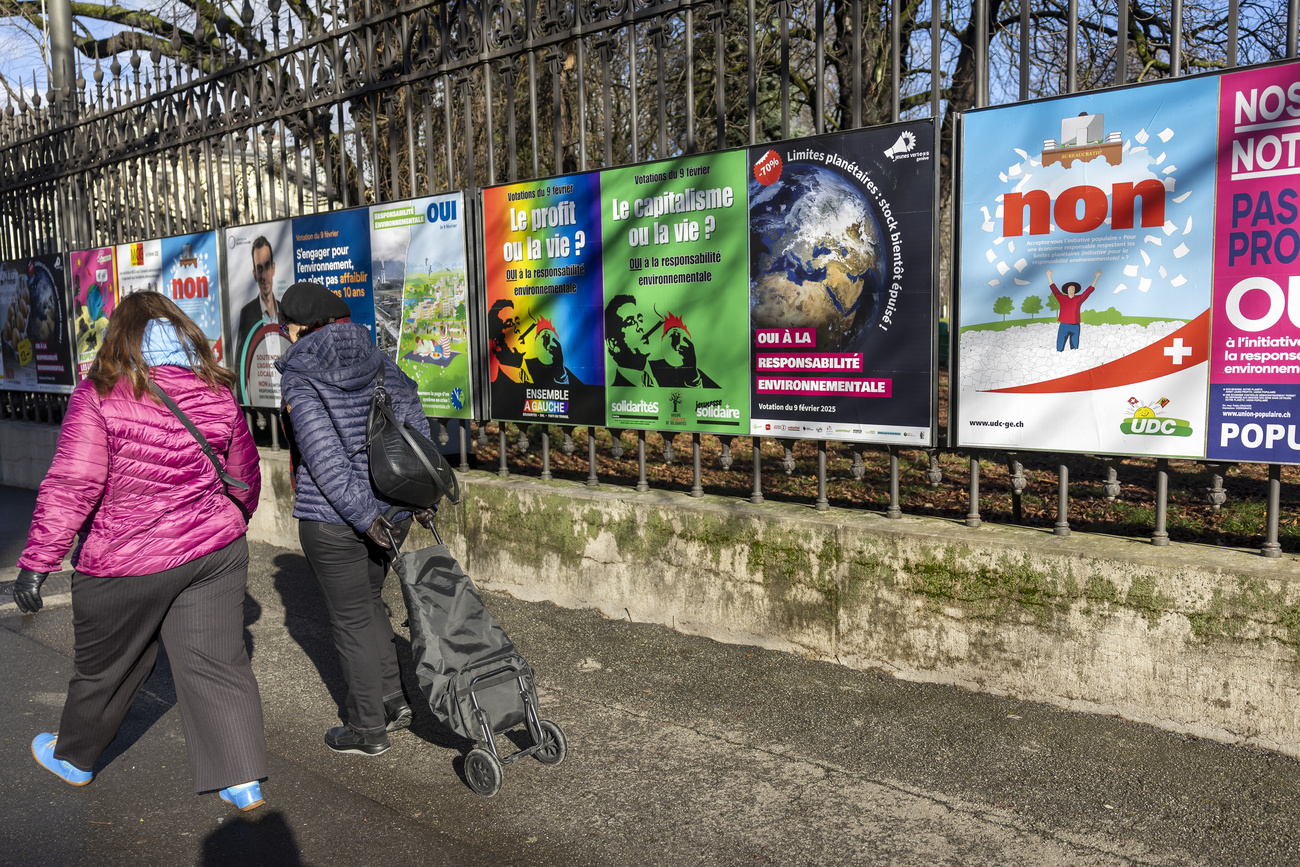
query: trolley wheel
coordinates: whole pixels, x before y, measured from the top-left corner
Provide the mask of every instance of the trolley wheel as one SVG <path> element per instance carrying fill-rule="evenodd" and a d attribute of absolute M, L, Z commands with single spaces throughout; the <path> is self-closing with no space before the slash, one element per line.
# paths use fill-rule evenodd
<path fill-rule="evenodd" d="M 567 744 L 565 736 L 559 725 L 549 720 L 541 720 L 540 725 L 544 740 L 544 744 L 533 754 L 542 764 L 557 765 L 564 761 L 567 754 Z"/>
<path fill-rule="evenodd" d="M 464 762 L 464 772 L 467 783 L 474 792 L 484 797 L 491 797 L 498 793 L 502 785 L 503 771 L 500 761 L 489 751 L 476 747 L 466 755 Z"/>

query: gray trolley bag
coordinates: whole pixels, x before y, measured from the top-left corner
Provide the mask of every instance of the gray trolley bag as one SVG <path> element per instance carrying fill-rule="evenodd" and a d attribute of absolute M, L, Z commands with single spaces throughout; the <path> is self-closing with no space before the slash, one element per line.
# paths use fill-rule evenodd
<path fill-rule="evenodd" d="M 434 530 L 436 545 L 408 553 L 399 553 L 395 544 L 393 567 L 400 579 L 409 619 L 411 645 L 420 690 L 437 718 L 455 732 L 479 743 L 464 759 L 464 779 L 475 792 L 488 798 L 497 793 L 502 783 L 504 765 L 531 754 L 545 764 L 560 764 L 568 751 L 563 731 L 555 722 L 539 719 L 533 670 L 483 604 L 472 582 Z M 496 735 L 522 724 L 526 726 L 533 744 L 505 757 L 500 754 Z"/>

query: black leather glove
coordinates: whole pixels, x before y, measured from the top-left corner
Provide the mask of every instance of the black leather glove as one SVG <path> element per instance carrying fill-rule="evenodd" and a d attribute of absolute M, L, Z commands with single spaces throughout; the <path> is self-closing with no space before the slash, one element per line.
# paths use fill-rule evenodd
<path fill-rule="evenodd" d="M 436 515 L 437 507 L 435 506 L 430 508 L 414 511 L 413 516 L 416 521 L 427 529 L 432 529 L 434 516 Z"/>
<path fill-rule="evenodd" d="M 48 577 L 48 573 L 38 573 L 23 569 L 18 574 L 13 586 L 13 595 L 18 608 L 21 612 L 29 614 L 38 612 L 42 608 L 43 602 L 40 592 L 41 587 Z"/>
<path fill-rule="evenodd" d="M 366 530 L 366 535 L 376 544 L 385 549 L 389 549 L 393 546 L 389 540 L 389 533 L 394 529 L 395 525 L 386 518 L 383 514 L 379 514 L 372 523 Z"/>

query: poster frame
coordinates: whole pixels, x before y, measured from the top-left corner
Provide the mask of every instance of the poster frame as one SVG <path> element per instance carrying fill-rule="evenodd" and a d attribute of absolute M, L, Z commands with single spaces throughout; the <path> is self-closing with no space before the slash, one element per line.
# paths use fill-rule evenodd
<path fill-rule="evenodd" d="M 882 436 L 834 440 L 856 445 L 899 447 L 936 448 L 940 432 L 939 418 L 939 321 L 942 310 L 941 295 L 941 253 L 940 234 L 942 227 L 940 210 L 942 166 L 941 153 L 941 118 L 921 118 L 913 120 L 902 120 L 881 124 L 784 140 L 778 143 L 784 147 L 815 144 L 819 140 L 870 130 L 884 130 L 922 125 L 928 121 L 932 127 L 934 153 L 931 159 L 931 173 L 932 195 L 930 201 L 930 326 L 928 332 L 928 374 L 929 396 L 928 443 L 901 442 L 897 436 Z M 762 438 L 788 440 L 808 439 L 806 431 L 800 432 L 772 431 L 761 434 Z M 750 369 L 753 374 L 755 348 L 750 341 Z M 764 145 L 744 145 L 741 149 L 751 151 Z M 951 356 L 952 344 L 950 340 L 948 352 Z"/>
<path fill-rule="evenodd" d="M 962 258 L 963 169 L 966 155 L 965 124 L 967 116 L 1016 107 L 1044 104 L 1086 96 L 1103 98 L 1112 94 L 1182 82 L 1191 76 L 1180 76 L 1172 79 L 1159 79 L 977 107 L 958 113 L 955 119 L 952 167 L 953 179 L 951 293 L 949 388 L 947 431 L 947 443 L 950 448 L 973 450 L 981 449 L 1058 454 L 1110 454 L 1115 452 L 1020 445 L 1013 448 L 968 443 L 960 440 L 961 420 L 964 416 L 960 385 L 960 371 Z M 1205 460 L 1209 442 L 1210 395 L 1212 371 L 1208 366 L 1205 374 L 1206 412 L 1200 421 L 1204 431 L 1201 443 L 1201 457 L 1189 457 L 1183 454 L 1140 453 L 1140 457 L 1156 459 Z M 1202 73 L 1194 77 L 1219 79 L 1228 73 L 1296 64 L 1295 57 L 1271 62 Z M 1210 254 L 1210 273 L 1208 293 L 1209 313 L 1213 312 L 1216 299 L 1214 272 L 1215 251 L 1212 246 Z M 1219 227 L 1213 223 L 1213 205 L 1211 205 L 1212 239 L 1217 237 Z M 1218 154 L 1217 124 L 1218 114 L 1216 103 L 1215 159 Z M 1213 346 L 1212 332 L 1209 339 Z"/>
<path fill-rule="evenodd" d="M 64 284 L 60 300 L 64 327 L 64 339 L 69 355 L 69 370 L 72 380 L 72 385 L 51 385 L 41 388 L 21 388 L 10 384 L 0 368 L 0 392 L 71 395 L 80 381 L 77 371 L 75 332 L 72 322 L 73 310 L 75 300 L 72 292 L 69 267 L 71 263 L 69 251 L 63 250 L 46 253 L 29 253 L 13 259 L 2 260 L 6 264 L 41 257 L 56 257 L 63 272 Z"/>

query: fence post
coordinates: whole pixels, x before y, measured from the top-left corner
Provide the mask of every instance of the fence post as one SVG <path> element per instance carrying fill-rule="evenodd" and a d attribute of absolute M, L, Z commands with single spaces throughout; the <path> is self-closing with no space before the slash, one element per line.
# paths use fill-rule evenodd
<path fill-rule="evenodd" d="M 827 494 L 827 440 L 819 440 L 817 444 L 818 457 L 817 474 L 818 493 L 815 508 L 819 511 L 825 511 L 829 509 Z"/>
<path fill-rule="evenodd" d="M 1016 453 L 1012 452 L 1007 457 L 1012 503 L 1012 519 L 1014 523 L 1019 524 L 1023 523 L 1022 493 L 1026 485 L 1026 481 L 1023 471 L 1023 465 L 1018 459 Z"/>
<path fill-rule="evenodd" d="M 898 451 L 896 446 L 888 445 L 890 488 L 890 500 L 886 515 L 890 519 L 901 518 L 902 514 L 900 504 L 900 471 Z"/>
<path fill-rule="evenodd" d="M 1281 464 L 1269 464 L 1268 469 L 1269 473 L 1266 518 L 1266 538 L 1261 550 L 1261 555 L 1270 558 L 1276 558 L 1281 556 L 1281 551 L 1278 539 L 1279 535 L 1281 474 Z"/>
<path fill-rule="evenodd" d="M 703 496 L 701 480 L 701 442 L 699 432 L 692 433 L 692 452 L 693 474 L 693 482 L 690 496 L 698 498 Z"/>
<path fill-rule="evenodd" d="M 542 465 L 541 480 L 548 481 L 552 479 L 552 474 L 550 468 L 550 438 L 549 425 L 543 425 L 541 434 L 542 448 Z"/>
<path fill-rule="evenodd" d="M 1156 526 L 1151 538 L 1151 544 L 1158 546 L 1166 546 L 1170 543 L 1166 528 L 1168 492 L 1168 459 L 1161 458 L 1156 461 L 1157 478 L 1156 493 Z"/>
<path fill-rule="evenodd" d="M 1070 529 L 1068 520 L 1069 494 L 1068 490 L 1069 482 L 1069 467 L 1063 460 L 1058 463 L 1058 498 L 1057 519 L 1055 523 L 1053 532 L 1055 536 L 1066 537 L 1070 535 Z"/>
<path fill-rule="evenodd" d="M 969 508 L 965 523 L 969 527 L 978 527 L 981 523 L 979 511 L 979 459 L 978 452 L 972 452 L 969 461 L 970 472 L 969 493 Z"/>
<path fill-rule="evenodd" d="M 636 492 L 645 492 L 649 490 L 646 472 L 646 431 L 643 429 L 637 431 L 637 454 L 639 478 L 636 487 Z"/>

